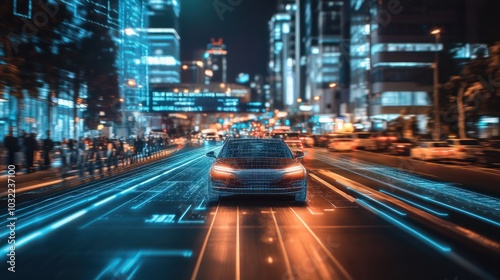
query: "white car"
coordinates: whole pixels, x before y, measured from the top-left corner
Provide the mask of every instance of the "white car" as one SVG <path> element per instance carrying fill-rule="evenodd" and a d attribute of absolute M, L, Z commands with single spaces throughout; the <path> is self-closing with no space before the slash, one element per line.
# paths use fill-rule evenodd
<path fill-rule="evenodd" d="M 349 138 L 333 138 L 328 144 L 328 149 L 331 151 L 352 151 L 355 145 L 353 139 Z"/>
<path fill-rule="evenodd" d="M 449 143 L 443 142 L 439 142 L 424 142 L 419 144 L 411 150 L 410 155 L 411 159 L 420 159 L 425 161 L 430 160 L 449 160 L 454 158 L 454 149 L 447 144 Z"/>
<path fill-rule="evenodd" d="M 355 149 L 370 150 L 377 150 L 377 145 L 374 137 L 372 133 L 368 132 L 357 132 L 352 134 L 353 142 L 354 140 Z"/>
<path fill-rule="evenodd" d="M 454 150 L 454 159 L 462 161 L 476 161 L 476 154 L 483 149 L 482 145 L 475 139 L 448 139 L 447 142 Z"/>

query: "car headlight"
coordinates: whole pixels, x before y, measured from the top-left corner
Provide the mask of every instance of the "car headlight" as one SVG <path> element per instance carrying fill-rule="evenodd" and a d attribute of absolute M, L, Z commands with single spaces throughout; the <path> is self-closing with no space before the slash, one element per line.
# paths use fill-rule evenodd
<path fill-rule="evenodd" d="M 287 175 L 292 175 L 301 174 L 304 170 L 304 168 L 300 165 L 294 165 L 296 166 L 292 166 L 284 169 L 283 170 L 286 176 Z"/>
<path fill-rule="evenodd" d="M 217 173 L 227 175 L 231 175 L 233 173 L 234 169 L 230 167 L 218 165 L 216 165 L 213 167 L 213 171 Z"/>

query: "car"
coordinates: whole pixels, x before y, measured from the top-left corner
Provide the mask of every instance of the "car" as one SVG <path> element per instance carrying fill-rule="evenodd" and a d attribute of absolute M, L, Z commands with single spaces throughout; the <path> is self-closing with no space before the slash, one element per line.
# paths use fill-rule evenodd
<path fill-rule="evenodd" d="M 312 135 L 308 134 L 301 134 L 300 136 L 300 140 L 301 140 L 304 146 L 309 147 L 313 147 L 315 143 L 315 141 Z"/>
<path fill-rule="evenodd" d="M 482 165 L 491 166 L 491 165 L 500 163 L 500 140 L 493 140 L 486 143 L 485 147 L 480 150 L 480 151 L 476 153 L 477 161 L 478 164 Z"/>
<path fill-rule="evenodd" d="M 391 143 L 397 140 L 397 138 L 395 134 L 391 132 L 378 132 L 374 137 L 375 142 L 377 151 L 386 151 L 391 145 Z"/>
<path fill-rule="evenodd" d="M 204 137 L 204 142 L 202 142 L 206 145 L 214 145 L 218 144 L 220 140 L 219 135 L 218 135 L 215 133 L 207 133 Z"/>
<path fill-rule="evenodd" d="M 284 140 L 284 141 L 291 150 L 293 152 L 299 151 L 303 151 L 303 145 L 301 140 L 287 139 Z"/>
<path fill-rule="evenodd" d="M 450 146 L 454 148 L 455 152 L 454 153 L 454 159 L 461 161 L 476 161 L 476 154 L 482 150 L 482 146 L 478 140 L 472 139 L 463 138 L 461 139 L 448 139 L 447 142 Z"/>
<path fill-rule="evenodd" d="M 410 151 L 410 158 L 415 159 L 420 159 L 425 161 L 432 160 L 452 160 L 454 157 L 454 149 L 449 146 L 447 142 L 433 141 L 435 142 L 423 142 L 419 144 Z"/>
<path fill-rule="evenodd" d="M 413 147 L 415 147 L 415 143 L 410 139 L 404 138 L 399 138 L 394 141 L 390 144 L 388 148 L 388 152 L 394 155 L 406 155 L 406 156 L 410 155 L 410 152 Z"/>
<path fill-rule="evenodd" d="M 352 134 L 352 137 L 354 141 L 354 148 L 358 150 L 376 150 L 377 148 L 376 142 L 374 137 L 372 133 L 368 132 L 356 132 Z"/>
<path fill-rule="evenodd" d="M 247 139 L 230 139 L 225 142 L 217 156 L 214 151 L 208 152 L 207 157 L 215 158 L 215 162 L 210 166 L 207 192 L 208 202 L 212 203 L 217 201 L 222 196 L 255 194 L 260 195 L 271 194 L 293 196 L 295 201 L 305 203 L 307 196 L 307 172 L 304 166 L 300 163 L 300 159 L 304 157 L 304 153 L 300 151 L 293 153 L 283 140 L 269 138 L 263 139 L 255 138 Z"/>
<path fill-rule="evenodd" d="M 337 134 L 339 135 L 334 135 L 329 141 L 327 145 L 328 149 L 331 151 L 352 151 L 354 147 L 354 141 L 351 134 Z"/>

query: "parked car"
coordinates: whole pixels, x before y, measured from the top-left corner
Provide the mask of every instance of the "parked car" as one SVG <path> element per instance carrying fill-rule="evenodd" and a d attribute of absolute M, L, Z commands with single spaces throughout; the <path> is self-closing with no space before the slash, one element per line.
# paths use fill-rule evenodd
<path fill-rule="evenodd" d="M 312 135 L 310 134 L 301 134 L 300 136 L 300 140 L 301 140 L 303 145 L 306 147 L 313 147 L 315 143 L 315 141 Z"/>
<path fill-rule="evenodd" d="M 410 152 L 413 147 L 415 147 L 415 143 L 410 139 L 404 138 L 399 138 L 394 141 L 389 145 L 388 149 L 389 153 L 393 154 L 394 155 L 410 155 Z"/>
<path fill-rule="evenodd" d="M 476 161 L 476 154 L 482 150 L 482 146 L 478 140 L 474 139 L 467 139 L 448 139 L 447 142 L 450 146 L 454 148 L 454 159 L 462 161 Z"/>
<path fill-rule="evenodd" d="M 216 156 L 213 150 L 205 155 L 216 159 L 210 168 L 208 182 L 208 201 L 213 202 L 217 201 L 220 196 L 225 196 L 241 194 L 265 194 L 288 195 L 293 196 L 296 201 L 305 203 L 307 194 L 307 172 L 303 165 L 298 160 L 303 157 L 305 153 L 298 151 L 293 154 L 284 141 L 277 139 L 266 139 L 253 138 L 249 139 L 231 139 L 226 141 L 218 155 Z"/>
<path fill-rule="evenodd" d="M 376 150 L 381 151 L 385 151 L 390 147 L 391 143 L 397 140 L 397 138 L 395 134 L 391 132 L 381 132 L 374 135 L 374 138 L 376 146 Z"/>
<path fill-rule="evenodd" d="M 492 140 L 494 141 L 489 141 L 480 151 L 476 153 L 477 161 L 477 163 L 483 165 L 490 166 L 497 163 L 500 163 L 500 140 Z"/>
<path fill-rule="evenodd" d="M 356 132 L 352 134 L 352 136 L 354 143 L 354 147 L 355 149 L 366 150 L 376 150 L 377 148 L 375 140 L 372 133 L 368 132 Z"/>
<path fill-rule="evenodd" d="M 413 159 L 420 159 L 425 161 L 430 160 L 450 160 L 454 158 L 454 149 L 447 144 L 449 143 L 443 142 L 439 142 L 422 142 L 412 149 L 411 148 L 410 157 Z"/>
<path fill-rule="evenodd" d="M 328 144 L 328 149 L 331 151 L 352 151 L 354 147 L 354 140 L 353 140 L 351 135 L 339 135 L 339 136 L 332 139 Z"/>

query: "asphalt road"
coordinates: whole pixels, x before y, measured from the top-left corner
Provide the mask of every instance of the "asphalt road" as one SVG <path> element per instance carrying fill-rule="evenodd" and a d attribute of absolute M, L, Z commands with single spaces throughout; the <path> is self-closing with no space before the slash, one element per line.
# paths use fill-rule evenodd
<path fill-rule="evenodd" d="M 11 232 L 5 225 L 0 231 L 2 252 L 1 279 L 266 279 L 475 279 L 499 276 L 486 264 L 482 266 L 482 258 L 455 250 L 455 245 L 421 224 L 395 218 L 372 205 L 356 198 L 354 193 L 331 186 L 339 183 L 329 177 L 331 170 L 344 171 L 343 176 L 354 178 L 361 175 L 347 172 L 349 164 L 369 164 L 365 162 L 350 163 L 351 155 L 327 154 L 324 149 L 308 149 L 304 162 L 311 175 L 308 184 L 308 201 L 306 205 L 298 205 L 284 198 L 267 197 L 253 198 L 244 197 L 224 198 L 216 205 L 208 207 L 204 201 L 208 170 L 212 160 L 204 156 L 209 149 L 205 148 L 192 149 L 188 148 L 162 160 L 117 176 L 87 183 L 73 188 L 40 188 L 17 195 L 15 216 L 2 213 L 1 218 L 7 226 L 15 217 L 15 273 L 8 271 L 7 254 L 10 250 L 7 238 Z M 449 247 L 435 247 L 432 242 Z M 6 197 L 1 204 L 6 205 Z"/>

